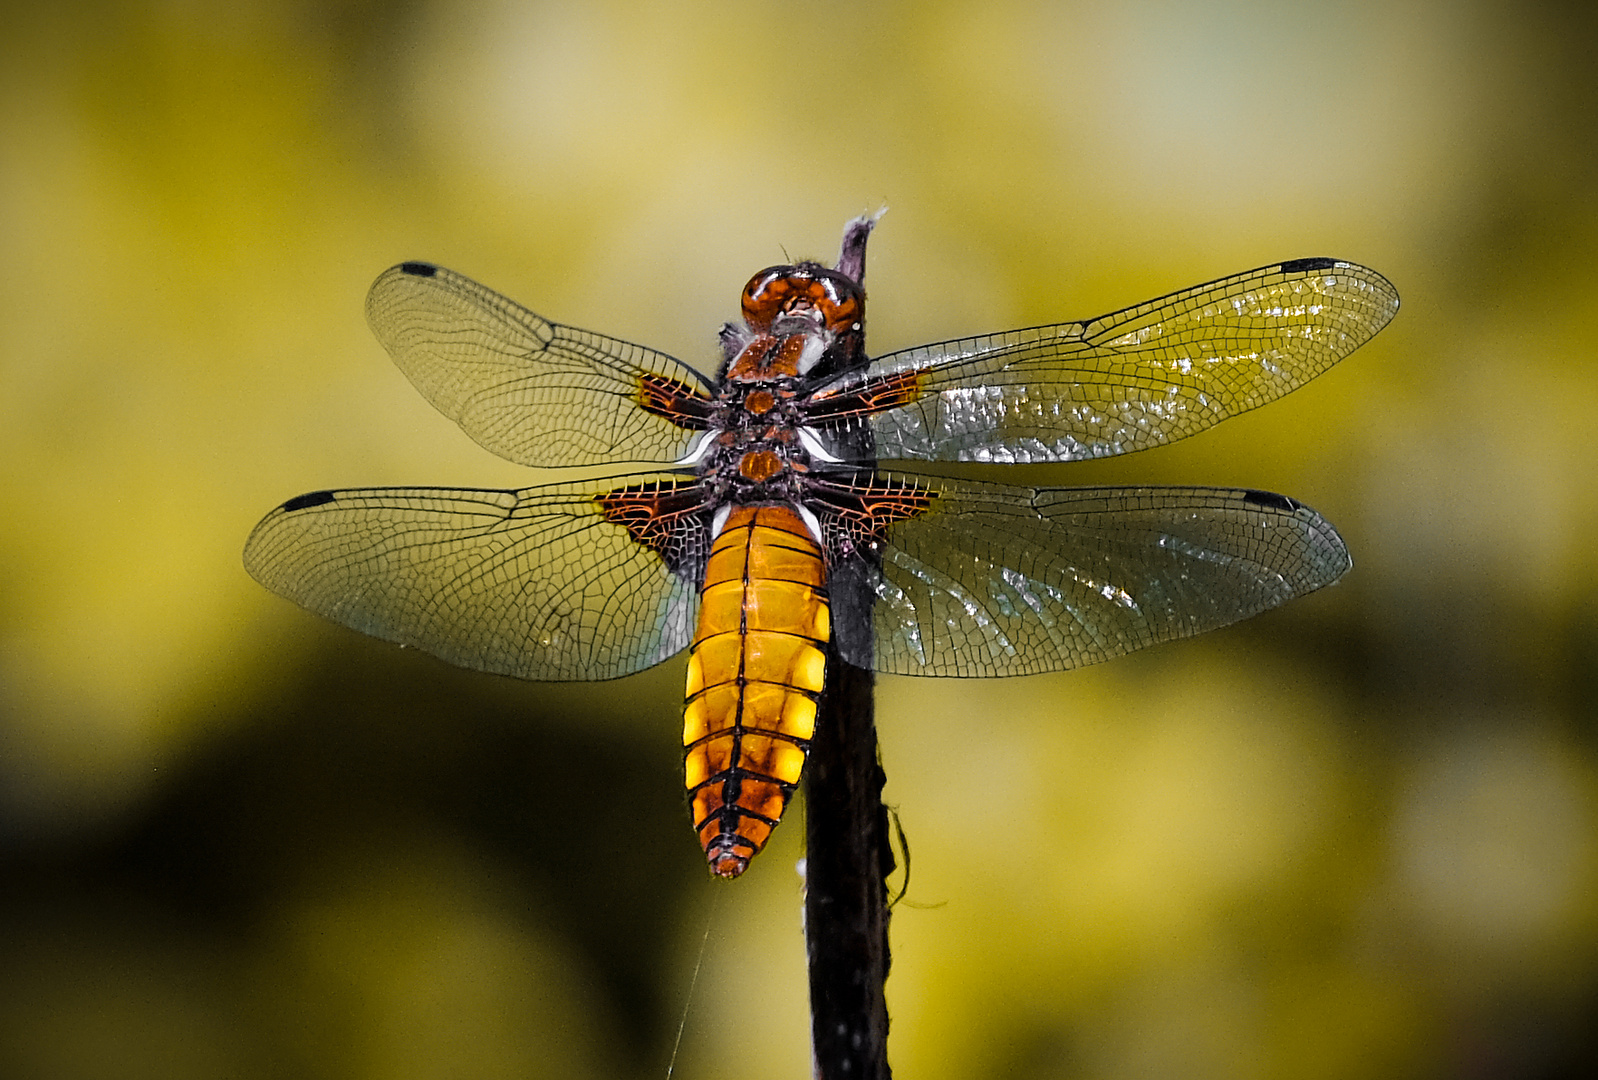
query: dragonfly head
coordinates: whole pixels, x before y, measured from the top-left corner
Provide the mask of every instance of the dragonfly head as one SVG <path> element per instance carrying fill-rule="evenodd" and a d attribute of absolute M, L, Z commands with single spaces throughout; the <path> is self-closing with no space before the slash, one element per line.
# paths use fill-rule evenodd
<path fill-rule="evenodd" d="M 860 286 L 843 274 L 815 263 L 801 263 L 797 265 L 771 267 L 757 273 L 743 289 L 741 301 L 744 318 L 755 332 L 782 333 L 791 318 L 796 332 L 807 324 L 839 336 L 863 331 L 864 293 Z"/>
<path fill-rule="evenodd" d="M 769 378 L 776 375 L 807 376 L 819 365 L 830 368 L 851 362 L 863 348 L 864 292 L 858 284 L 845 275 L 813 262 L 771 267 L 755 274 L 743 291 L 741 301 L 744 325 L 731 324 L 722 333 L 722 343 L 730 365 L 727 374 L 733 378 Z"/>

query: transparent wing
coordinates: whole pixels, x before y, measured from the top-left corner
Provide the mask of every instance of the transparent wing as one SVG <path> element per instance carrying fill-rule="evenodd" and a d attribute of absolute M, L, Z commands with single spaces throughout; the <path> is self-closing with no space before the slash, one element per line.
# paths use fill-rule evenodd
<path fill-rule="evenodd" d="M 1116 455 L 1175 441 L 1286 394 L 1338 362 L 1384 327 L 1398 310 L 1398 292 L 1380 273 L 1355 264 L 1316 257 L 1265 267 L 1172 294 L 1101 318 L 932 344 L 883 356 L 861 371 L 843 376 L 813 396 L 810 409 L 820 426 L 843 427 L 863 421 L 874 431 L 877 458 L 993 462 L 1059 462 Z"/>
<path fill-rule="evenodd" d="M 913 485 L 916 498 L 931 497 L 926 511 L 887 526 L 880 572 L 865 574 L 873 600 L 874 653 L 840 643 L 849 661 L 889 673 L 959 676 L 1004 676 L 1070 669 L 1231 624 L 1334 582 L 1352 566 L 1348 552 L 1334 528 L 1314 510 L 1283 496 L 1250 490 L 1203 488 L 1021 488 L 916 476 L 882 476 L 875 482 Z"/>
<path fill-rule="evenodd" d="M 291 500 L 264 517 L 249 538 L 244 555 L 246 569 L 262 584 L 325 617 L 379 638 L 417 647 L 456 665 L 529 679 L 580 680 L 614 678 L 647 668 L 686 647 L 693 629 L 700 572 L 708 549 L 708 522 L 696 484 L 672 477 L 624 477 L 641 510 L 630 528 L 605 511 L 606 483 L 560 484 L 515 491 L 427 488 L 378 488 L 318 492 Z M 651 530 L 655 545 L 635 538 Z"/>
<path fill-rule="evenodd" d="M 372 286 L 365 307 L 373 332 L 420 392 L 482 446 L 514 462 L 532 466 L 557 467 L 636 462 L 663 464 L 681 459 L 703 422 L 705 381 L 696 371 L 661 352 L 551 322 L 460 274 L 424 263 L 405 263 L 385 271 Z"/>

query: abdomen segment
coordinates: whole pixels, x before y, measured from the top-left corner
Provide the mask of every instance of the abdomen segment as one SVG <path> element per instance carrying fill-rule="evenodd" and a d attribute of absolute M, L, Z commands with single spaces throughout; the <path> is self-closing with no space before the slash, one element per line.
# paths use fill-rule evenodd
<path fill-rule="evenodd" d="M 797 512 L 789 506 L 734 507 L 711 550 L 704 581 L 698 626 L 690 649 L 684 722 L 685 770 L 694 823 L 713 871 L 724 877 L 738 876 L 764 845 L 798 782 L 815 725 L 816 703 L 823 687 L 830 620 L 823 555 Z"/>

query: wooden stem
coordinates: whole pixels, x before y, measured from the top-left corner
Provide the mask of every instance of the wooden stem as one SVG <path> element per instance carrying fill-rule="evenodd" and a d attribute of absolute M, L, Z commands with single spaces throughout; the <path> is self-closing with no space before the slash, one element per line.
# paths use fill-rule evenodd
<path fill-rule="evenodd" d="M 832 656 L 804 782 L 807 836 L 805 922 L 810 984 L 815 1075 L 823 1080 L 886 1080 L 891 1076 L 886 1055 L 888 1020 L 884 991 L 890 960 L 886 877 L 894 868 L 887 811 L 880 798 L 886 777 L 878 762 L 873 703 L 874 675 Z"/>
<path fill-rule="evenodd" d="M 874 673 L 845 663 L 838 653 L 837 640 L 871 641 L 870 575 L 863 564 L 834 567 L 833 642 L 804 780 L 807 839 L 805 915 L 815 1075 L 823 1080 L 889 1080 L 886 1050 L 888 1022 L 884 991 L 889 966 L 887 878 L 894 868 L 887 813 L 881 798 L 886 778 L 879 762 L 874 720 Z M 867 242 L 877 216 L 856 218 L 846 225 L 836 269 L 863 286 Z M 852 436 L 859 461 L 874 453 L 869 429 L 862 425 Z"/>

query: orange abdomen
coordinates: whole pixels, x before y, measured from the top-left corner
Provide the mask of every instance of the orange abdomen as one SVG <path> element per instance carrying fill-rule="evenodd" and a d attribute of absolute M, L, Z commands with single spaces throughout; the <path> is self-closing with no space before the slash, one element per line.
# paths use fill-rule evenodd
<path fill-rule="evenodd" d="M 686 780 L 695 826 L 713 870 L 724 877 L 738 876 L 765 843 L 798 782 L 815 724 L 817 701 L 823 686 L 830 617 L 823 554 L 798 514 L 789 506 L 734 507 L 711 551 L 702 590 L 701 610 L 689 657 L 684 730 Z"/>

